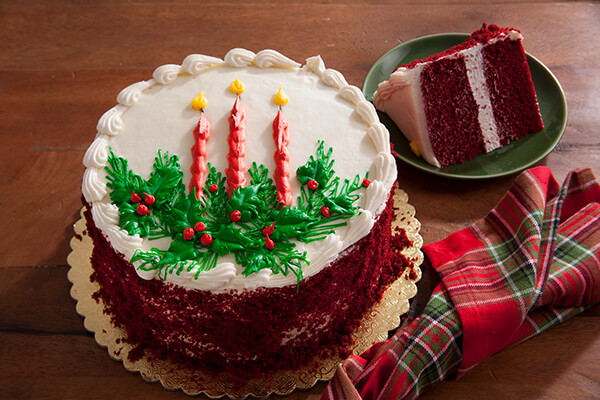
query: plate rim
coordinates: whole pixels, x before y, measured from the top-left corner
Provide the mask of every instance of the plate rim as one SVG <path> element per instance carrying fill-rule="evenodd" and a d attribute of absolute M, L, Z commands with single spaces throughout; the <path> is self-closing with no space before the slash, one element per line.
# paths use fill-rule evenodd
<path fill-rule="evenodd" d="M 488 173 L 482 173 L 474 175 L 463 175 L 458 173 L 448 172 L 444 171 L 444 168 L 437 168 L 425 162 L 427 161 L 416 162 L 398 153 L 394 154 L 405 163 L 424 172 L 443 177 L 461 180 L 476 180 L 496 178 L 520 172 L 530 167 L 543 159 L 555 149 L 565 132 L 568 119 L 568 106 L 565 92 L 556 76 L 548 67 L 537 58 L 525 50 L 526 57 L 529 64 L 533 64 L 547 74 L 549 78 L 548 82 L 553 85 L 560 95 L 558 101 L 564 118 L 561 118 L 561 125 L 558 129 L 558 133 L 555 139 L 551 141 L 546 149 L 538 155 L 515 167 L 507 169 L 503 171 Z M 398 45 L 387 51 L 375 61 L 369 70 L 363 82 L 362 89 L 364 95 L 368 101 L 372 102 L 374 92 L 368 93 L 371 82 L 376 80 L 373 76 L 377 73 L 376 68 L 382 61 L 396 52 L 401 48 L 412 45 L 416 42 L 423 40 L 433 40 L 441 38 L 449 38 L 466 39 L 469 35 L 468 33 L 454 32 L 449 32 L 422 36 L 414 38 Z M 407 140 L 402 134 L 401 140 Z M 532 75 L 532 81 L 535 81 Z M 382 112 L 377 110 L 378 113 Z"/>

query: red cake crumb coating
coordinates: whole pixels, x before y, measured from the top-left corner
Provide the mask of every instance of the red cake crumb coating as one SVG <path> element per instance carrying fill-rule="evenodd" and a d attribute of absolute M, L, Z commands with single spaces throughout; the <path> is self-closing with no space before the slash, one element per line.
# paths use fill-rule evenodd
<path fill-rule="evenodd" d="M 306 364 L 321 350 L 327 348 L 347 356 L 352 341 L 351 334 L 359 325 L 363 316 L 381 297 L 386 288 L 411 266 L 411 262 L 396 251 L 409 244 L 404 231 L 392 234 L 391 223 L 393 218 L 392 197 L 369 235 L 360 240 L 346 253 L 318 274 L 303 281 L 299 284 L 280 288 L 261 288 L 251 291 L 212 293 L 208 291 L 190 290 L 157 280 L 144 280 L 139 277 L 131 264 L 114 251 L 104 236 L 95 226 L 87 203 L 85 214 L 89 234 L 95 246 L 91 259 L 94 272 L 91 279 L 101 286 L 94 296 L 105 303 L 105 312 L 111 315 L 113 324 L 124 327 L 127 334 L 126 342 L 135 346 L 129 354 L 129 359 L 137 359 L 144 356 L 168 359 L 183 367 L 198 368 L 209 373 L 230 372 L 240 381 L 258 377 L 280 369 L 294 369 Z"/>

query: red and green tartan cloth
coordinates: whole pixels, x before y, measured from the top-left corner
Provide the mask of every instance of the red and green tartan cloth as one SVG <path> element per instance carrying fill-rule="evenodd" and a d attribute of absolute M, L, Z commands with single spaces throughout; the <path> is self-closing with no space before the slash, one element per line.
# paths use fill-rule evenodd
<path fill-rule="evenodd" d="M 388 341 L 377 343 L 360 356 L 350 356 L 337 370 L 321 399 L 414 399 L 428 386 L 452 376 L 463 374 L 489 356 L 509 346 L 523 341 L 579 313 L 600 300 L 600 187 L 589 167 L 570 172 L 561 188 L 547 167 L 535 167 L 519 175 L 503 199 L 485 218 L 441 241 L 424 246 L 423 250 L 441 278 L 422 314 L 405 329 L 398 332 Z"/>

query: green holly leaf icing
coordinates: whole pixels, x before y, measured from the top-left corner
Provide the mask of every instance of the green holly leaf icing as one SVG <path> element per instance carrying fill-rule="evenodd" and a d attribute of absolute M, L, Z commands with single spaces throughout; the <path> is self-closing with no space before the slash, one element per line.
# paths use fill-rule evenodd
<path fill-rule="evenodd" d="M 235 190 L 227 203 L 229 213 L 235 210 L 239 210 L 242 214 L 241 223 L 246 223 L 252 221 L 259 225 L 264 222 L 270 211 L 275 209 L 277 205 L 276 198 L 276 188 L 272 180 L 268 175 L 268 169 L 262 165 L 257 165 L 255 161 L 248 171 L 251 178 L 250 185 Z"/>
<path fill-rule="evenodd" d="M 139 270 L 157 271 L 159 278 L 165 280 L 169 274 L 178 274 L 196 269 L 196 277 L 202 272 L 216 267 L 219 258 L 232 253 L 237 263 L 242 266 L 245 277 L 269 268 L 274 274 L 294 274 L 300 283 L 302 279 L 302 266 L 308 264 L 306 253 L 297 250 L 295 241 L 306 242 L 321 240 L 337 228 L 346 224 L 346 220 L 357 213 L 358 209 L 355 205 L 362 180 L 358 174 L 352 182 L 345 180 L 342 184 L 333 169 L 332 148 L 325 151 L 324 143 L 320 142 L 315 155 L 297 170 L 297 176 L 302 185 L 297 206 L 282 206 L 278 204 L 276 188 L 266 166 L 253 163 L 248 172 L 251 178 L 248 186 L 237 188 L 229 198 L 226 188 L 226 178 L 209 163 L 205 186 L 199 199 L 194 190 L 186 195 L 178 156 L 159 151 L 149 178 L 145 180 L 130 170 L 126 159 L 115 156 L 111 148 L 106 169 L 111 200 L 119 208 L 120 226 L 130 235 L 136 234 L 149 238 L 168 237 L 172 239 L 168 249 L 136 250 L 131 262 L 139 262 Z M 235 210 L 240 211 L 241 219 L 233 223 L 230 215 Z M 137 208 L 141 203 L 148 207 L 148 214 L 140 215 Z M 132 200 L 134 191 L 143 199 L 137 203 Z M 310 179 L 319 183 L 316 189 L 309 188 Z M 202 235 L 210 236 L 210 243 L 203 243 Z M 145 194 L 154 195 L 154 201 L 147 201 Z M 323 207 L 328 208 L 328 217 L 322 211 Z"/>
<path fill-rule="evenodd" d="M 311 225 L 318 221 L 318 218 L 309 216 L 306 212 L 297 208 L 289 207 L 290 206 L 282 208 L 281 210 L 276 210 L 271 213 L 272 219 L 275 223 L 275 228 L 271 238 L 275 240 L 282 240 L 285 238 L 302 236 L 304 234 L 310 229 Z"/>
<path fill-rule="evenodd" d="M 126 230 L 129 235 L 138 234 L 141 236 L 148 236 L 155 232 L 159 227 L 157 222 L 152 213 L 145 215 L 140 215 L 137 211 L 137 204 L 130 201 L 133 192 L 140 194 L 148 191 L 148 184 L 138 175 L 129 170 L 127 160 L 115 157 L 111 149 L 108 161 L 108 165 L 105 169 L 107 173 L 107 187 L 111 189 L 110 197 L 112 201 L 119 209 L 119 213 L 121 228 Z"/>
<path fill-rule="evenodd" d="M 153 170 L 147 183 L 148 193 L 154 195 L 156 199 L 154 206 L 155 209 L 159 209 L 164 212 L 170 212 L 172 205 L 177 198 L 184 194 L 185 186 L 183 183 L 183 173 L 179 164 L 178 157 L 174 155 L 170 157 L 167 151 L 163 157 L 160 150 L 153 166 Z"/>
<path fill-rule="evenodd" d="M 216 252 L 220 257 L 236 251 L 241 251 L 253 245 L 253 241 L 243 233 L 241 228 L 236 227 L 233 223 L 229 225 L 222 225 L 218 231 L 213 233 L 213 238 L 214 240 L 211 246 L 211 250 Z"/>
<path fill-rule="evenodd" d="M 125 158 L 116 157 L 111 148 L 108 160 L 108 165 L 105 169 L 107 173 L 107 187 L 111 189 L 111 200 L 117 205 L 128 201 L 133 191 L 140 193 L 147 189 L 146 182 L 138 175 L 133 173 L 128 167 L 128 162 Z"/>
<path fill-rule="evenodd" d="M 248 222 L 254 217 L 258 215 L 263 203 L 258 195 L 262 189 L 260 185 L 252 185 L 239 188 L 233 192 L 231 198 L 227 203 L 229 211 L 239 210 L 242 214 L 242 222 Z"/>
<path fill-rule="evenodd" d="M 285 277 L 290 273 L 295 274 L 299 283 L 302 279 L 302 263 L 308 264 L 306 257 L 306 252 L 300 252 L 294 248 L 294 244 L 287 242 L 283 242 L 278 245 L 272 250 L 268 250 L 264 247 L 254 248 L 250 248 L 243 252 L 236 255 L 236 261 L 245 267 L 243 274 L 246 276 L 268 268 L 275 274 L 282 273 Z"/>
<path fill-rule="evenodd" d="M 193 227 L 198 222 L 203 222 L 207 225 L 207 220 L 204 211 L 203 202 L 196 197 L 195 191 L 186 196 L 183 192 L 176 199 L 168 213 L 162 216 L 165 228 L 168 232 L 169 236 L 173 238 L 189 227 Z"/>
<path fill-rule="evenodd" d="M 331 212 L 336 213 L 347 215 L 354 215 L 354 209 L 352 201 L 346 196 L 338 196 L 334 198 L 324 198 L 324 205 L 330 208 Z"/>
<path fill-rule="evenodd" d="M 202 257 L 201 253 L 196 247 L 192 241 L 183 240 L 182 234 L 181 236 L 172 241 L 168 251 L 165 253 L 165 257 L 161 261 L 162 263 L 168 265 L 179 264 L 177 265 L 182 266 L 183 262 L 187 260 L 196 260 Z"/>
<path fill-rule="evenodd" d="M 324 142 L 321 141 L 317 150 L 317 157 L 311 156 L 307 163 L 297 169 L 297 178 L 302 184 L 306 184 L 309 180 L 313 179 L 318 183 L 319 187 L 326 187 L 333 176 L 334 172 L 332 167 L 334 162 L 331 158 L 333 150 L 331 147 L 326 154 L 324 151 Z"/>
<path fill-rule="evenodd" d="M 222 173 L 218 171 L 208 162 L 208 169 L 209 173 L 206 180 L 203 194 L 200 199 L 200 202 L 202 207 L 198 218 L 210 226 L 217 226 L 220 224 L 227 224 L 229 221 L 229 216 L 231 212 L 226 206 L 228 199 L 228 195 L 226 189 L 226 178 Z M 209 188 L 214 185 L 216 187 L 216 191 L 209 190 Z M 195 198 L 196 196 L 194 191 L 194 194 L 190 193 Z"/>

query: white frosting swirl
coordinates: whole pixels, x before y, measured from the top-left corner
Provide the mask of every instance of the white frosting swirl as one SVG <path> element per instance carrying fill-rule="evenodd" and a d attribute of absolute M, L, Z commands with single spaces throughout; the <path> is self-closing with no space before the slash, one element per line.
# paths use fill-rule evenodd
<path fill-rule="evenodd" d="M 212 67 L 224 64 L 224 61 L 218 58 L 204 55 L 196 54 L 191 54 L 185 58 L 182 64 L 182 70 L 192 75 L 197 75 Z"/>
<path fill-rule="evenodd" d="M 386 188 L 382 182 L 378 181 L 372 181 L 368 187 L 365 195 L 366 199 L 364 208 L 369 211 L 373 214 L 380 212 L 380 207 L 385 204 L 389 193 L 386 190 Z"/>
<path fill-rule="evenodd" d="M 171 281 L 176 284 L 185 285 L 191 283 L 191 287 L 196 287 L 205 290 L 218 290 L 229 285 L 236 276 L 237 274 L 237 270 L 233 263 L 223 263 L 210 270 L 204 271 L 195 278 L 196 272 L 189 272 L 185 269 L 178 275 L 174 275 Z"/>
<path fill-rule="evenodd" d="M 107 237 L 113 247 L 123 249 L 122 253 L 127 259 L 131 259 L 134 255 L 135 251 L 143 246 L 143 242 L 142 238 L 138 235 L 128 235 L 127 232 L 114 225 L 108 225 L 104 227 L 101 227 L 102 231 Z"/>
<path fill-rule="evenodd" d="M 117 97 L 118 103 L 126 107 L 130 107 L 137 103 L 141 97 L 144 90 L 151 86 L 152 81 L 143 81 L 132 84 L 121 91 Z"/>
<path fill-rule="evenodd" d="M 396 166 L 394 158 L 391 154 L 387 153 L 379 153 L 375 159 L 370 175 L 374 179 L 382 182 L 386 188 L 391 186 L 395 181 L 397 173 Z"/>
<path fill-rule="evenodd" d="M 370 126 L 367 132 L 373 143 L 378 152 L 385 153 L 391 153 L 391 147 L 389 139 L 389 134 L 386 127 L 380 122 L 376 122 Z"/>
<path fill-rule="evenodd" d="M 158 83 L 163 84 L 167 84 L 174 81 L 182 71 L 182 67 L 178 65 L 172 64 L 167 64 L 157 68 L 153 73 L 153 77 Z"/>
<path fill-rule="evenodd" d="M 345 85 L 340 90 L 340 95 L 347 101 L 355 105 L 360 102 L 365 100 L 364 96 L 362 92 L 358 87 L 351 85 Z"/>
<path fill-rule="evenodd" d="M 91 203 L 99 201 L 103 199 L 107 193 L 106 184 L 104 180 L 100 178 L 100 168 L 87 168 L 84 172 L 83 176 L 82 185 L 82 192 L 87 202 Z"/>
<path fill-rule="evenodd" d="M 236 279 L 232 280 L 231 285 L 232 289 L 254 289 L 257 287 L 269 286 L 269 283 L 277 279 L 276 275 L 273 275 L 271 271 L 267 269 L 264 269 L 253 275 L 251 279 L 237 279 L 241 276 L 236 274 Z M 270 286 L 285 286 L 283 285 L 277 285 L 274 281 L 275 285 Z"/>
<path fill-rule="evenodd" d="M 320 56 L 313 56 L 315 57 L 311 57 L 306 60 L 305 68 L 309 71 L 310 71 L 320 76 L 322 75 L 326 68 L 322 59 Z"/>
<path fill-rule="evenodd" d="M 92 209 L 92 215 L 97 226 L 101 226 L 104 227 L 112 225 L 118 225 L 119 221 L 119 212 L 118 207 L 111 203 L 100 202 L 96 202 L 95 206 Z"/>
<path fill-rule="evenodd" d="M 358 113 L 361 117 L 368 125 L 372 125 L 378 123 L 379 119 L 376 111 L 374 105 L 364 99 L 356 104 L 356 109 Z"/>
<path fill-rule="evenodd" d="M 108 142 L 105 134 L 98 134 L 96 138 L 90 146 L 86 151 L 83 159 L 83 163 L 85 167 L 90 168 L 102 168 L 106 165 L 108 157 Z"/>
<path fill-rule="evenodd" d="M 363 209 L 361 213 L 353 217 L 349 220 L 348 225 L 352 227 L 346 232 L 344 239 L 344 245 L 348 247 L 356 242 L 369 233 L 374 225 L 374 220 L 371 212 Z"/>
<path fill-rule="evenodd" d="M 321 269 L 314 266 L 327 265 L 334 261 L 338 256 L 344 245 L 344 243 L 338 236 L 334 234 L 330 234 L 318 244 L 324 249 L 316 257 L 311 260 L 311 264 L 305 269 L 304 273 L 305 277 L 309 277 L 315 275 Z"/>
<path fill-rule="evenodd" d="M 322 78 L 323 82 L 329 86 L 333 87 L 337 89 L 341 89 L 349 85 L 341 73 L 336 70 L 331 69 L 327 69 L 322 73 Z"/>
<path fill-rule="evenodd" d="M 123 127 L 123 123 L 121 117 L 122 113 L 125 108 L 122 105 L 118 105 L 105 112 L 99 120 L 97 126 L 97 132 L 104 133 L 113 136 L 119 133 Z"/>
<path fill-rule="evenodd" d="M 377 109 L 383 110 L 384 104 L 393 94 L 398 89 L 412 84 L 419 77 L 415 74 L 409 73 L 409 70 L 405 67 L 400 67 L 391 74 L 388 80 L 379 83 L 378 87 L 373 96 L 373 102 Z"/>
<path fill-rule="evenodd" d="M 279 68 L 298 68 L 302 65 L 284 56 L 278 52 L 270 49 L 265 49 L 256 54 L 255 63 L 260 68 L 270 68 L 274 67 Z"/>
<path fill-rule="evenodd" d="M 156 270 L 147 270 L 141 269 L 142 262 L 141 261 L 137 261 L 132 264 L 136 269 L 136 273 L 143 279 L 147 280 L 158 279 L 158 274 Z M 173 278 L 173 283 L 176 279 L 182 283 L 185 279 Z"/>
<path fill-rule="evenodd" d="M 226 55 L 224 59 L 225 63 L 229 66 L 238 68 L 250 66 L 254 63 L 257 54 L 245 49 L 237 48 L 229 51 Z"/>

